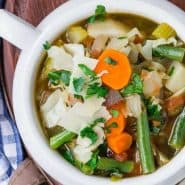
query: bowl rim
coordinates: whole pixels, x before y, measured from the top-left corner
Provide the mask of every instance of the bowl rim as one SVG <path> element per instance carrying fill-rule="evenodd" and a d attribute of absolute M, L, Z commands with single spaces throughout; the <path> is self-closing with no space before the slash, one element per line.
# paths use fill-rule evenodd
<path fill-rule="evenodd" d="M 41 129 L 38 125 L 32 123 L 39 122 L 37 118 L 36 114 L 32 108 L 33 104 L 33 93 L 35 74 L 36 65 L 42 49 L 42 44 L 46 39 L 51 40 L 59 33 L 62 31 L 57 28 L 57 24 L 69 25 L 69 21 L 79 20 L 79 17 L 87 17 L 92 14 L 94 9 L 97 4 L 103 4 L 111 11 L 132 11 L 134 6 L 134 14 L 146 16 L 158 22 L 164 21 L 169 22 L 175 27 L 177 27 L 177 31 L 180 37 L 185 41 L 185 33 L 181 33 L 185 25 L 179 20 L 175 16 L 171 15 L 166 11 L 143 0 L 142 1 L 132 0 L 132 2 L 122 2 L 122 0 L 118 0 L 115 2 L 107 0 L 94 0 L 90 2 L 83 0 L 76 0 L 74 1 L 69 1 L 55 10 L 44 19 L 37 29 L 44 30 L 29 51 L 23 51 L 20 57 L 16 68 L 13 86 L 13 105 L 18 128 L 24 143 L 28 151 L 37 163 L 58 181 L 64 184 L 81 184 L 92 185 L 98 181 L 99 185 L 112 184 L 112 182 L 100 177 L 90 177 L 83 174 L 73 167 L 62 158 L 61 158 L 57 152 L 51 150 L 48 145 Z M 170 185 L 172 181 L 176 182 L 180 177 L 176 177 L 176 179 L 172 179 L 181 169 L 185 167 L 183 163 L 185 160 L 185 155 L 183 158 L 184 148 L 173 160 L 152 174 L 145 176 L 135 177 L 127 179 L 123 181 L 117 182 L 117 184 L 137 185 L 138 184 L 142 185 L 153 184 L 159 184 L 168 181 Z M 70 19 L 62 18 L 60 13 L 70 8 L 71 12 L 64 12 L 65 17 L 69 17 Z M 162 14 L 154 19 L 154 15 L 151 14 L 156 11 Z M 83 3 L 83 4 L 77 10 L 76 7 L 77 3 Z M 79 14 L 76 18 L 73 14 L 76 10 Z M 53 27 L 57 29 L 52 34 L 50 32 Z M 61 17 L 61 19 L 56 21 L 56 17 Z M 144 10 L 137 8 L 142 6 Z M 52 161 L 48 159 L 52 157 Z M 56 164 L 52 164 L 54 160 Z M 61 174 L 59 171 L 63 169 Z M 121 7 L 122 4 L 126 7 Z M 83 8 L 83 11 L 79 11 Z M 73 179 L 71 174 L 71 173 L 73 174 Z"/>

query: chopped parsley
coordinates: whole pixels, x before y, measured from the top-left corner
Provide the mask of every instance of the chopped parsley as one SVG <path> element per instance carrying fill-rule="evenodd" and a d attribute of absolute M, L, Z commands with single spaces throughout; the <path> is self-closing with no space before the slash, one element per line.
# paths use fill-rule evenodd
<path fill-rule="evenodd" d="M 79 67 L 85 75 L 91 77 L 89 78 L 94 79 L 96 77 L 96 73 L 93 71 L 88 67 L 84 64 L 78 64 Z"/>
<path fill-rule="evenodd" d="M 160 121 L 161 119 L 161 110 L 162 110 L 160 105 L 158 104 L 153 103 L 150 99 L 148 100 L 145 101 L 145 102 L 148 114 L 149 119 L 152 119 Z"/>
<path fill-rule="evenodd" d="M 101 118 L 97 118 L 96 121 L 95 119 L 91 125 L 92 128 L 98 124 L 99 123 L 105 123 L 106 119 L 102 117 L 99 117 Z"/>
<path fill-rule="evenodd" d="M 128 85 L 128 86 L 121 90 L 121 94 L 124 96 L 125 96 L 133 94 L 142 94 L 143 92 L 143 83 L 139 75 L 140 74 L 134 73 L 133 73 L 131 81 Z"/>
<path fill-rule="evenodd" d="M 170 69 L 169 74 L 169 76 L 172 76 L 174 72 L 175 68 L 173 65 Z"/>
<path fill-rule="evenodd" d="M 105 132 L 107 133 L 111 133 L 111 128 L 117 128 L 118 126 L 119 125 L 115 122 L 113 122 L 105 128 Z"/>
<path fill-rule="evenodd" d="M 105 97 L 106 96 L 108 92 L 108 88 L 106 87 L 100 86 L 100 84 L 98 83 L 93 83 L 95 84 L 90 84 L 87 89 L 86 96 L 86 98 L 88 98 L 94 95 L 97 95 L 97 97 Z"/>
<path fill-rule="evenodd" d="M 117 61 L 116 61 L 110 57 L 106 57 L 105 60 L 106 63 L 112 65 L 117 65 Z"/>
<path fill-rule="evenodd" d="M 49 50 L 51 48 L 51 44 L 47 41 L 43 44 L 43 48 L 46 50 Z"/>
<path fill-rule="evenodd" d="M 66 86 L 70 86 L 69 85 L 71 74 L 71 72 L 66 70 L 62 70 L 62 71 L 49 72 L 48 75 L 49 82 L 54 85 L 59 85 L 60 82 L 63 82 Z"/>
<path fill-rule="evenodd" d="M 86 127 L 80 131 L 80 135 L 82 138 L 86 137 L 90 139 L 93 145 L 97 140 L 98 138 L 98 136 L 94 130 L 93 131 L 92 127 Z"/>
<path fill-rule="evenodd" d="M 95 14 L 89 17 L 87 20 L 88 23 L 93 23 L 97 20 L 102 21 L 104 21 L 106 17 L 106 10 L 105 6 L 101 5 L 97 5 L 95 12 Z"/>
<path fill-rule="evenodd" d="M 156 134 L 158 134 L 163 127 L 164 125 L 164 119 L 162 113 L 162 109 L 160 105 L 155 103 L 153 103 L 151 99 L 147 99 L 149 100 L 145 100 L 145 103 L 147 110 L 148 117 L 149 121 L 153 121 L 151 122 L 155 121 L 160 123 L 156 126 L 155 125 L 151 123 L 150 125 L 150 129 L 151 133 Z"/>
<path fill-rule="evenodd" d="M 111 109 L 110 112 L 113 117 L 118 117 L 119 115 L 119 111 L 115 110 L 116 109 Z"/>
<path fill-rule="evenodd" d="M 77 78 L 74 78 L 73 81 L 73 86 L 76 92 L 78 93 L 82 91 L 85 84 L 85 80 L 86 82 L 85 78 L 81 77 Z"/>
<path fill-rule="evenodd" d="M 85 164 L 88 165 L 92 170 L 96 169 L 98 160 L 98 152 L 94 152 L 96 153 L 93 153 L 91 159 Z"/>
<path fill-rule="evenodd" d="M 72 164 L 74 164 L 75 160 L 71 151 L 69 150 L 63 150 L 65 151 L 61 151 L 63 152 L 61 153 L 64 158 L 65 159 Z"/>
<path fill-rule="evenodd" d="M 118 39 L 123 40 L 121 39 L 126 39 L 128 37 L 124 36 L 120 36 L 122 37 L 118 37 Z"/>

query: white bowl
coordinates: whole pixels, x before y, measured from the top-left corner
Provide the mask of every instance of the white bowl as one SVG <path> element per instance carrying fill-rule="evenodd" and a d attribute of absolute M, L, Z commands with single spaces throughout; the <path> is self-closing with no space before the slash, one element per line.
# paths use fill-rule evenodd
<path fill-rule="evenodd" d="M 167 22 L 175 28 L 180 38 L 185 41 L 185 35 L 184 12 L 178 9 L 167 2 L 160 0 L 134 0 L 130 1 L 118 0 L 93 0 L 89 1 L 85 0 L 72 0 L 58 8 L 45 18 L 37 28 L 31 26 L 14 16 L 0 9 L 0 35 L 11 42 L 22 50 L 16 70 L 14 79 L 13 96 L 13 102 L 15 115 L 20 134 L 27 149 L 36 162 L 49 174 L 58 181 L 63 184 L 70 185 L 110 185 L 114 184 L 119 185 L 172 185 L 184 177 L 183 170 L 185 170 L 185 151 L 184 149 L 166 165 L 155 172 L 153 174 L 125 179 L 117 182 L 112 182 L 107 178 L 92 176 L 87 176 L 82 173 L 63 159 L 57 152 L 50 149 L 47 140 L 44 135 L 41 128 L 35 111 L 34 94 L 34 88 L 36 76 L 42 50 L 42 45 L 46 40 L 51 41 L 53 40 L 70 25 L 86 18 L 94 12 L 96 5 L 101 4 L 105 5 L 108 12 L 123 12 L 141 15 L 157 22 Z"/>

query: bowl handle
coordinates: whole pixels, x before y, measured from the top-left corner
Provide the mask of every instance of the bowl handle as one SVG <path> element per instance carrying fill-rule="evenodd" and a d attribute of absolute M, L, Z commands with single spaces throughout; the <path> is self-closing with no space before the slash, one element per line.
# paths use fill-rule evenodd
<path fill-rule="evenodd" d="M 23 50 L 30 48 L 30 47 L 36 40 L 40 34 L 40 32 L 34 27 L 30 24 L 26 22 L 20 18 L 16 16 L 11 13 L 7 12 L 6 10 L 0 9 L 0 37 L 1 37 L 8 41 L 20 49 Z"/>

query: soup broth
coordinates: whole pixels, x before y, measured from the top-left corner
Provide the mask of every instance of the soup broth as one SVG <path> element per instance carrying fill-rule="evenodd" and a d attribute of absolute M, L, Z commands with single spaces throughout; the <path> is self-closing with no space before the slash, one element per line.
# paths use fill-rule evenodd
<path fill-rule="evenodd" d="M 107 14 L 104 6 L 98 5 L 95 14 L 85 20 L 70 26 L 52 43 L 47 42 L 43 44 L 46 54 L 46 59 L 41 63 L 37 78 L 35 92 L 35 98 L 38 115 L 49 144 L 51 149 L 55 149 L 68 161 L 84 173 L 88 175 L 94 175 L 110 177 L 114 180 L 124 177 L 131 177 L 154 172 L 155 170 L 169 162 L 179 151 L 183 147 L 185 142 L 184 115 L 185 91 L 184 43 L 177 36 L 174 29 L 166 23 L 158 24 L 146 18 L 135 15 L 125 14 Z"/>

